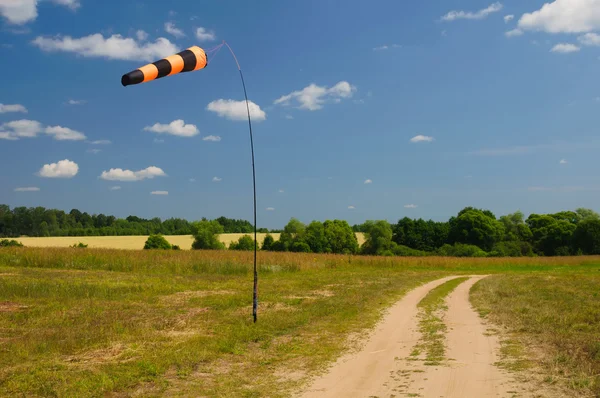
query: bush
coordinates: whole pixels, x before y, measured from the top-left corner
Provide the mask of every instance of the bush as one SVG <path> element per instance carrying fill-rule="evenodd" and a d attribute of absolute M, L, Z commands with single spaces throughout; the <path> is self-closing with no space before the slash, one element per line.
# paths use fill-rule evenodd
<path fill-rule="evenodd" d="M 406 256 L 417 257 L 428 256 L 429 254 L 430 253 L 424 251 L 413 249 L 409 247 L 402 245 L 398 245 L 393 242 L 392 247 L 392 251 L 394 255 L 399 256 Z"/>
<path fill-rule="evenodd" d="M 254 240 L 251 236 L 247 235 L 243 235 L 245 236 L 240 237 L 238 241 L 239 242 L 232 242 L 229 247 L 229 250 L 248 251 L 250 251 L 254 250 Z"/>
<path fill-rule="evenodd" d="M 507 241 L 495 244 L 491 253 L 490 252 L 490 256 L 499 257 L 509 257 L 534 256 L 533 249 L 532 245 L 528 242 L 516 241 Z"/>
<path fill-rule="evenodd" d="M 290 248 L 290 251 L 293 252 L 309 253 L 311 252 L 311 248 L 310 247 L 307 243 L 300 241 L 296 241 L 294 242 L 293 242 Z"/>
<path fill-rule="evenodd" d="M 172 250 L 181 250 L 180 246 L 176 245 L 172 245 Z"/>
<path fill-rule="evenodd" d="M 69 247 L 74 248 L 87 248 L 88 246 L 88 244 L 85 244 L 81 242 L 78 243 L 71 246 Z"/>
<path fill-rule="evenodd" d="M 23 244 L 15 240 L 2 239 L 1 241 L 0 239 L 0 247 L 23 247 Z"/>
<path fill-rule="evenodd" d="M 145 244 L 144 249 L 147 250 L 157 249 L 166 250 L 171 250 L 172 248 L 171 244 L 161 235 L 150 235 Z"/>
<path fill-rule="evenodd" d="M 264 239 L 261 249 L 261 250 L 268 251 L 272 250 L 272 247 L 275 241 L 271 234 L 267 234 Z"/>
<path fill-rule="evenodd" d="M 440 248 L 437 252 L 440 256 L 459 257 L 487 257 L 489 253 L 487 253 L 477 246 L 473 245 L 457 243 L 453 246 L 446 244 Z"/>
<path fill-rule="evenodd" d="M 222 225 L 216 221 L 210 221 L 204 220 L 193 224 L 192 225 L 193 234 L 195 238 L 192 248 L 195 250 L 221 250 L 225 249 L 225 245 L 219 240 L 219 234 L 223 233 L 224 229 Z"/>

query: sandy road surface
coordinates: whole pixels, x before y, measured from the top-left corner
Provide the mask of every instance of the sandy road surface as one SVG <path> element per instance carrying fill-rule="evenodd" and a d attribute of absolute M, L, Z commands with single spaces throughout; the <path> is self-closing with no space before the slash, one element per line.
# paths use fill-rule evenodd
<path fill-rule="evenodd" d="M 420 338 L 417 304 L 430 290 L 454 277 L 449 277 L 434 281 L 417 288 L 410 292 L 390 309 L 360 352 L 340 358 L 326 374 L 317 379 L 299 396 L 304 397 L 377 397 L 381 398 L 409 396 L 430 398 L 471 398 L 527 396 L 522 394 L 514 395 L 516 390 L 525 391 L 514 383 L 506 373 L 495 366 L 499 345 L 497 336 L 488 334 L 478 315 L 471 307 L 468 297 L 470 287 L 483 277 L 471 278 L 457 287 L 447 299 L 448 309 L 444 319 L 448 327 L 446 338 L 446 357 L 451 360 L 440 366 L 425 366 L 422 362 L 409 357 L 412 350 Z"/>

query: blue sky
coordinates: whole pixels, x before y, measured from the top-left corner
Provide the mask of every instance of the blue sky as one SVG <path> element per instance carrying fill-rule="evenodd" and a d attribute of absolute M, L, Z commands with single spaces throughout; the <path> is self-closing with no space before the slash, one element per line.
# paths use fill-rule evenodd
<path fill-rule="evenodd" d="M 600 88 L 598 84 L 600 57 L 600 2 L 583 0 L 527 1 L 436 1 L 432 2 L 364 1 L 243 2 L 232 1 L 0 0 L 0 202 L 15 206 L 39 206 L 121 216 L 211 218 L 220 216 L 252 219 L 252 193 L 249 142 L 241 84 L 232 56 L 223 48 L 206 69 L 125 88 L 119 82 L 124 73 L 195 44 L 210 49 L 227 39 L 242 65 L 251 101 L 257 105 L 254 114 L 259 221 L 260 226 L 281 227 L 293 216 L 305 221 L 339 218 L 356 224 L 370 218 L 394 221 L 405 216 L 445 220 L 466 206 L 489 208 L 498 215 L 520 210 L 527 214 L 597 206 L 600 190 L 597 154 L 600 147 Z"/>

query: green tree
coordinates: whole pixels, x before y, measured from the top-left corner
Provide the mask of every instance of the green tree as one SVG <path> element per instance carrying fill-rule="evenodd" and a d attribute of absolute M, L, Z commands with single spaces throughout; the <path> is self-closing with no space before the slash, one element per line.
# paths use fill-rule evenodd
<path fill-rule="evenodd" d="M 600 219 L 591 217 L 587 217 L 584 221 L 579 222 L 573 234 L 573 245 L 576 250 L 580 249 L 583 254 L 594 255 L 600 254 Z"/>
<path fill-rule="evenodd" d="M 528 217 L 527 222 L 533 235 L 533 242 L 534 248 L 538 254 L 549 256 L 560 255 L 565 255 L 570 252 L 573 234 L 577 226 L 573 223 L 567 220 L 570 217 L 555 217 L 555 215 L 543 215 L 533 214 Z"/>
<path fill-rule="evenodd" d="M 583 208 L 579 208 L 574 212 L 576 212 L 578 216 L 581 221 L 586 220 L 592 219 L 594 220 L 598 220 L 600 219 L 600 215 L 596 212 L 590 209 Z"/>
<path fill-rule="evenodd" d="M 477 246 L 486 251 L 491 250 L 494 244 L 502 240 L 504 233 L 504 227 L 502 223 L 496 220 L 494 214 L 487 210 L 481 210 L 468 207 L 461 211 L 456 218 L 451 218 L 449 222 L 450 226 L 449 237 L 449 243 L 459 243 Z"/>
<path fill-rule="evenodd" d="M 144 248 L 146 250 L 154 249 L 171 250 L 172 248 L 171 244 L 161 235 L 150 235 L 145 243 Z"/>
<path fill-rule="evenodd" d="M 391 225 L 386 220 L 372 221 L 368 220 L 363 225 L 363 229 L 366 239 L 361 248 L 361 253 L 371 255 L 382 255 L 392 253 L 393 245 L 392 236 L 393 234 Z"/>
<path fill-rule="evenodd" d="M 296 218 L 292 218 L 284 228 L 283 232 L 281 232 L 279 242 L 281 243 L 278 245 L 280 249 L 284 249 L 279 251 L 289 251 L 294 241 L 303 241 L 305 232 L 306 226 Z"/>
<path fill-rule="evenodd" d="M 264 239 L 263 242 L 261 249 L 262 250 L 267 251 L 271 251 L 274 243 L 275 242 L 273 237 L 272 235 L 267 233 L 267 234 Z"/>
<path fill-rule="evenodd" d="M 524 220 L 524 216 L 522 212 L 518 211 L 517 212 L 500 217 L 500 221 L 504 226 L 504 241 L 522 241 L 527 242 L 531 241 L 533 236 L 531 230 Z"/>
<path fill-rule="evenodd" d="M 245 235 L 241 237 L 240 237 L 238 241 L 236 242 L 232 242 L 229 247 L 229 250 L 248 251 L 253 251 L 255 247 L 254 243 L 254 239 L 250 236 L 249 235 Z"/>
<path fill-rule="evenodd" d="M 195 238 L 192 248 L 196 250 L 223 250 L 225 247 L 219 239 L 219 235 L 223 232 L 223 226 L 216 221 L 210 221 L 204 220 L 192 224 L 192 232 Z"/>
<path fill-rule="evenodd" d="M 309 246 L 311 251 L 315 253 L 324 253 L 328 247 L 328 243 L 325 234 L 325 229 L 323 223 L 316 221 L 312 221 L 306 228 L 304 234 L 304 242 Z"/>
<path fill-rule="evenodd" d="M 327 241 L 327 245 L 324 251 L 328 253 L 345 254 L 356 254 L 359 250 L 358 242 L 355 234 L 350 225 L 344 220 L 328 220 L 323 223 L 325 236 Z"/>

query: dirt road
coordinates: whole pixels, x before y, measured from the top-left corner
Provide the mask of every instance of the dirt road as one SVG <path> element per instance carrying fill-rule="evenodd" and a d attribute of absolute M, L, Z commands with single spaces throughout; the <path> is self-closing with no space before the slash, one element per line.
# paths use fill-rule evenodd
<path fill-rule="evenodd" d="M 327 373 L 314 381 L 300 396 L 304 398 L 313 397 L 397 397 L 406 396 L 432 398 L 458 398 L 515 397 L 515 385 L 506 372 L 495 366 L 499 345 L 497 337 L 489 334 L 469 302 L 468 297 L 470 287 L 483 277 L 471 278 L 457 287 L 446 300 L 448 308 L 444 318 L 448 329 L 445 342 L 448 361 L 441 365 L 425 366 L 423 362 L 410 357 L 412 349 L 420 339 L 417 303 L 432 289 L 453 278 L 449 277 L 431 282 L 413 290 L 391 308 L 360 352 L 340 358 Z"/>

